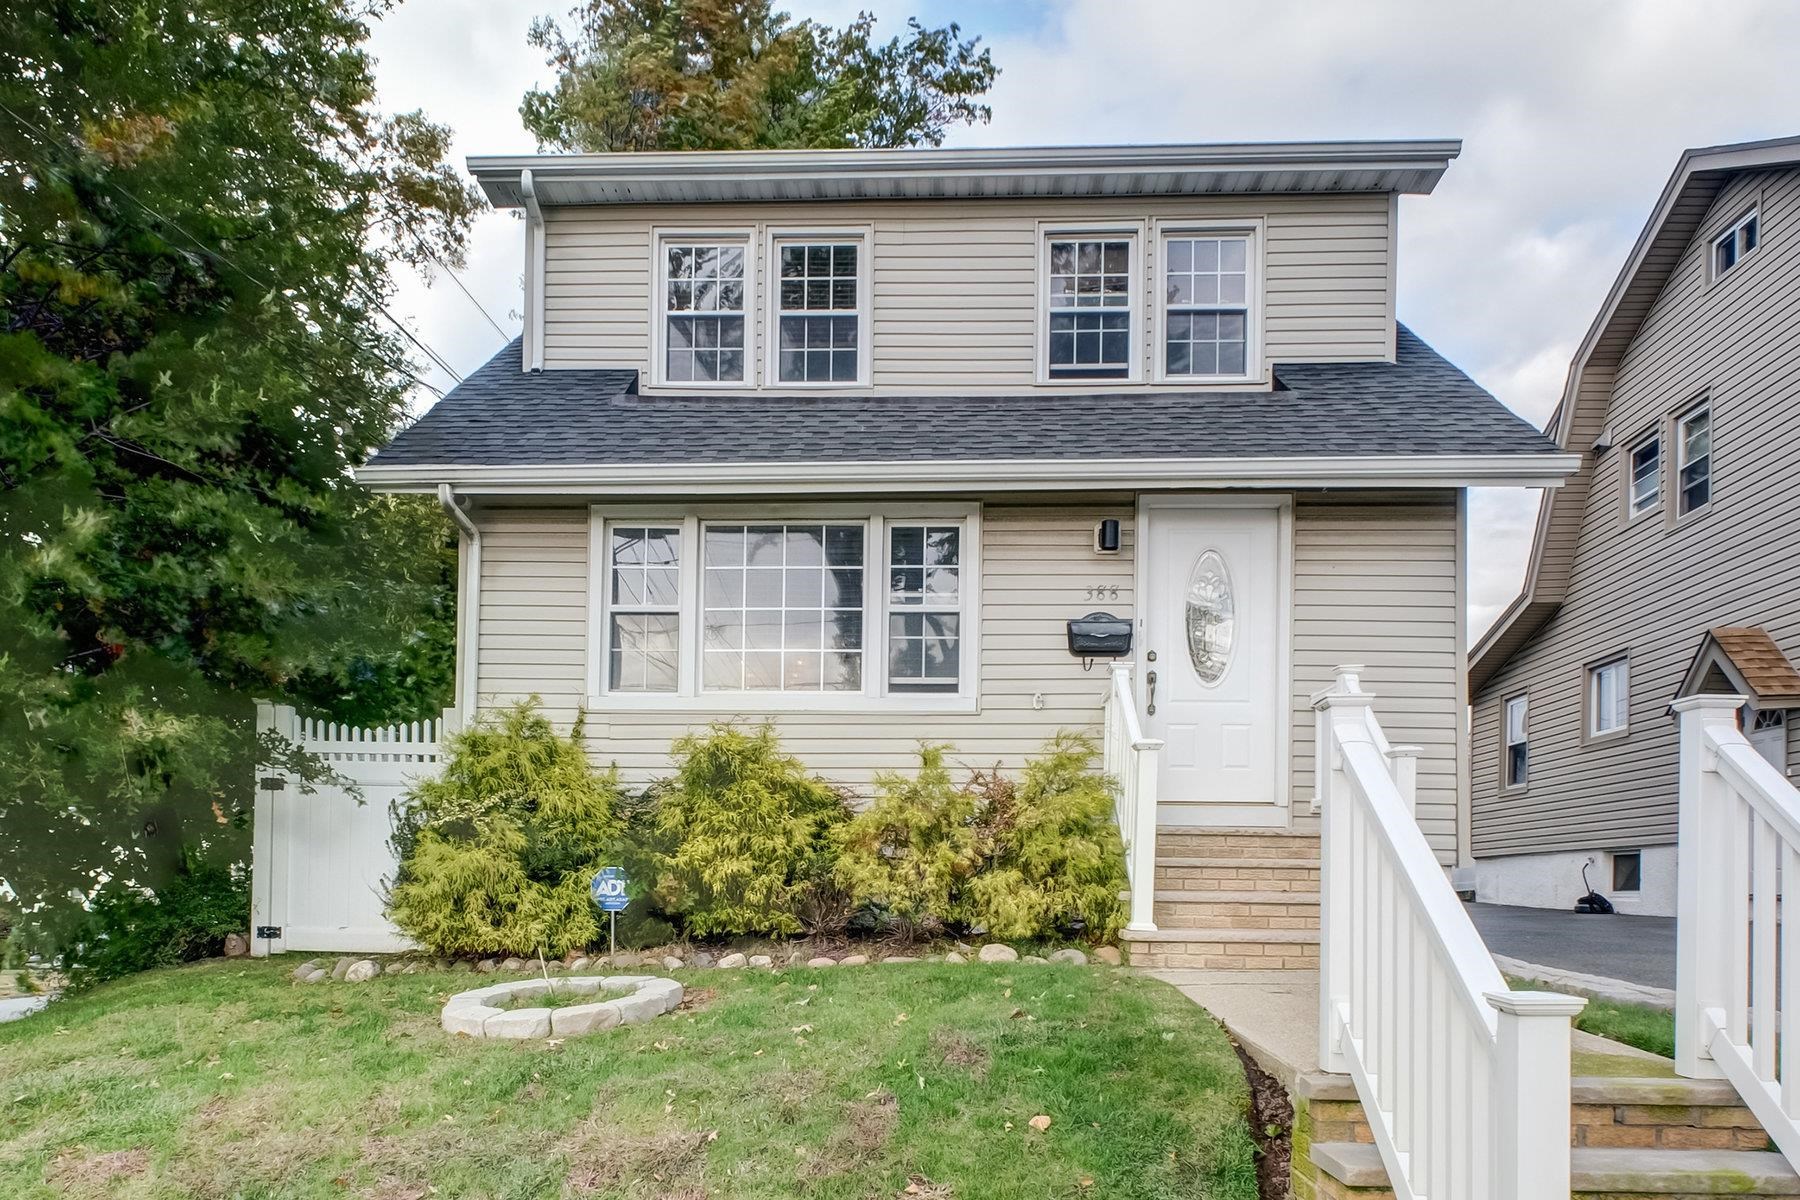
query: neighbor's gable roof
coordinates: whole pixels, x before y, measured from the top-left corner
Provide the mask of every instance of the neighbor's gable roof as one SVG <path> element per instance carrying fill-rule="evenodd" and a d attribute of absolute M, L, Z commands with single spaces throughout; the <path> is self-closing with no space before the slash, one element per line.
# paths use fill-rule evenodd
<path fill-rule="evenodd" d="M 1759 626 L 1716 627 L 1706 634 L 1676 696 L 1687 696 L 1713 690 L 1708 680 L 1716 668 L 1730 688 L 1745 695 L 1758 707 L 1800 707 L 1800 674 L 1765 629 Z"/>
<path fill-rule="evenodd" d="M 1468 680 L 1471 694 L 1485 685 L 1557 613 L 1566 591 L 1594 464 L 1590 447 L 1604 425 L 1611 394 L 1610 378 L 1727 181 L 1738 172 L 1800 163 L 1800 136 L 1688 150 L 1681 158 L 1571 364 L 1564 392 L 1547 430 L 1562 450 L 1576 449 L 1584 456 L 1581 470 L 1562 488 L 1546 492 L 1541 503 L 1524 588 L 1471 650 Z"/>
<path fill-rule="evenodd" d="M 518 343 L 497 354 L 357 472 L 362 481 L 388 490 L 428 490 L 442 484 L 581 490 L 647 481 L 763 487 L 908 483 L 924 486 L 997 479 L 1034 480 L 1039 487 L 1120 477 L 1149 486 L 1223 478 L 1252 483 L 1266 469 L 1272 482 L 1308 462 L 1332 482 L 1380 481 L 1408 470 L 1448 487 L 1482 470 L 1494 481 L 1557 482 L 1572 464 L 1552 443 L 1402 326 L 1394 362 L 1277 365 L 1273 391 L 1068 394 L 1046 390 L 1002 395 L 637 394 L 634 371 L 575 369 L 522 372 Z"/>
<path fill-rule="evenodd" d="M 1462 148 L 1459 139 L 1377 141 L 928 149 L 774 150 L 487 156 L 470 156 L 467 165 L 495 207 L 652 203 L 1216 194 L 1221 193 L 1370 192 L 1429 193 Z"/>

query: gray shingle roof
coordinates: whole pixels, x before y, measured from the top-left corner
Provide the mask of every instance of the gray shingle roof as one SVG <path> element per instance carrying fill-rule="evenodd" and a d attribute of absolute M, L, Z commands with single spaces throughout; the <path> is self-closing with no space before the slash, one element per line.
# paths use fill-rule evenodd
<path fill-rule="evenodd" d="M 1396 363 L 1278 364 L 1274 390 L 1261 392 L 1031 393 L 1004 395 L 638 395 L 633 370 L 566 369 L 523 374 L 516 340 L 464 381 L 371 460 L 378 466 L 549 466 L 674 463 L 1180 458 L 1297 456 L 1545 454 L 1558 447 L 1402 326 Z"/>

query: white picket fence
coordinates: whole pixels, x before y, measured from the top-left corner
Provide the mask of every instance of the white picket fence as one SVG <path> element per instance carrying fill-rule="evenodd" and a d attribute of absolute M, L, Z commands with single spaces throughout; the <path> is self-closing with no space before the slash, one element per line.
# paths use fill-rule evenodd
<path fill-rule="evenodd" d="M 1800 1003 L 1794 1000 L 1800 981 L 1800 930 L 1781 919 L 1783 885 L 1800 877 L 1800 791 L 1762 757 L 1740 729 L 1738 715 L 1747 700 L 1742 696 L 1701 695 L 1674 701 L 1680 722 L 1676 1027 L 1676 1071 L 1687 1077 L 1726 1077 L 1790 1163 L 1800 1164 Z"/>
<path fill-rule="evenodd" d="M 1338 667 L 1336 685 L 1316 695 L 1322 828 L 1321 883 L 1320 1061 L 1325 1070 L 1351 1075 L 1396 1196 L 1406 1200 L 1520 1200 L 1570 1195 L 1570 1020 L 1586 1001 L 1551 993 L 1510 991 L 1414 819 L 1409 797 L 1413 763 L 1410 748 L 1388 748 L 1355 666 Z"/>
<path fill-rule="evenodd" d="M 257 771 L 252 854 L 252 954 L 259 956 L 287 951 L 393 952 L 411 945 L 384 915 L 382 893 L 396 866 L 390 846 L 391 805 L 416 780 L 439 770 L 441 737 L 455 727 L 455 712 L 447 710 L 441 719 L 369 729 L 303 719 L 290 707 L 258 703 L 258 733 L 273 732 L 317 758 L 351 785 L 315 784 L 309 793 L 295 777 L 277 767 L 265 766 Z"/>

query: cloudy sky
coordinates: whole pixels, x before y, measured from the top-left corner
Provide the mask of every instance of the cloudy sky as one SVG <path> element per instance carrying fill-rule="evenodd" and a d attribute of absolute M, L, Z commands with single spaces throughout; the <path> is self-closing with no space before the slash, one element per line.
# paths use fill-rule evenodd
<path fill-rule="evenodd" d="M 1683 147 L 1800 133 L 1799 4 L 1778 0 L 1702 5 L 1686 0 L 1522 0 L 1478 4 L 1447 0 L 1235 0 L 793 0 L 791 12 L 839 23 L 866 8 L 892 33 L 912 14 L 933 25 L 955 20 L 990 44 L 1002 72 L 992 96 L 993 124 L 952 133 L 949 145 L 1051 144 L 1457 136 L 1466 148 L 1433 195 L 1402 201 L 1399 317 L 1528 420 L 1541 424 L 1556 402 L 1571 355 Z M 531 18 L 563 9 L 522 0 L 409 0 L 376 27 L 372 45 L 387 109 L 420 109 L 456 130 L 456 154 L 532 151 L 516 113 L 519 97 L 550 74 L 524 39 Z M 510 332 L 520 327 L 522 225 L 508 213 L 483 217 L 463 281 L 489 315 L 448 281 L 405 280 L 397 309 L 460 373 L 474 369 L 504 342 L 488 317 Z M 1483 490 L 1472 500 L 1471 631 L 1481 631 L 1518 588 L 1537 496 L 1521 490 Z"/>

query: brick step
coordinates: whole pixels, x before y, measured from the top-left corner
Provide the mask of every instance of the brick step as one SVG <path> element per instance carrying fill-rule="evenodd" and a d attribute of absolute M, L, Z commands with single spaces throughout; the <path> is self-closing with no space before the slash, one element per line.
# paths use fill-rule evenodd
<path fill-rule="evenodd" d="M 1751 1200 L 1800 1196 L 1800 1177 L 1779 1153 L 1699 1150 L 1577 1148 L 1571 1152 L 1571 1197 L 1686 1200 L 1728 1196 Z M 1376 1148 L 1372 1144 L 1343 1142 L 1314 1142 L 1309 1155 L 1318 1172 L 1315 1196 L 1320 1200 L 1388 1200 L 1393 1194 Z"/>
<path fill-rule="evenodd" d="M 1303 858 L 1317 863 L 1320 843 L 1318 835 L 1263 830 L 1200 829 L 1183 827 L 1159 827 L 1156 848 L 1158 857 L 1191 855 L 1219 858 Z"/>
<path fill-rule="evenodd" d="M 1319 929 L 1319 897 L 1317 892 L 1170 890 L 1159 889 L 1155 892 L 1153 915 L 1157 924 L 1191 929 L 1276 930 Z"/>
<path fill-rule="evenodd" d="M 1302 858 L 1222 858 L 1202 856 L 1159 856 L 1155 868 L 1155 883 L 1158 888 L 1197 890 L 1251 890 L 1297 892 L 1317 892 L 1320 876 L 1317 860 Z"/>
<path fill-rule="evenodd" d="M 1319 939 L 1318 930 L 1252 930 L 1161 927 L 1152 933 L 1124 931 L 1121 936 L 1134 967 L 1197 968 L 1225 970 L 1317 970 Z"/>

